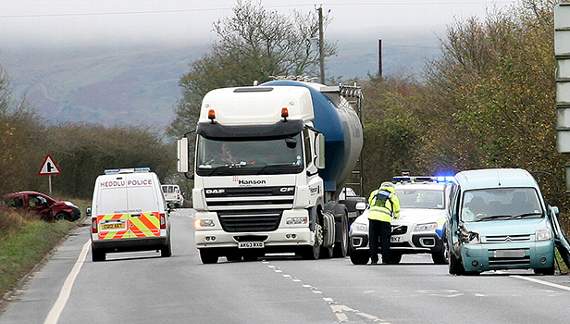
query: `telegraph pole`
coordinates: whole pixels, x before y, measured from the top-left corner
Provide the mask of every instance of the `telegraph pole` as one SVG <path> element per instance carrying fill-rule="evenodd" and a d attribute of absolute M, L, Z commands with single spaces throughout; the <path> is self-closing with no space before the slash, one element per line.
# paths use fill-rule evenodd
<path fill-rule="evenodd" d="M 323 84 L 325 83 L 325 79 L 324 50 L 324 36 L 323 19 L 322 4 L 321 6 L 317 8 L 319 25 L 319 54 L 320 76 L 320 83 Z"/>
<path fill-rule="evenodd" d="M 381 78 L 382 78 L 383 74 L 383 70 L 382 53 L 382 39 L 379 39 L 378 42 L 378 77 Z"/>

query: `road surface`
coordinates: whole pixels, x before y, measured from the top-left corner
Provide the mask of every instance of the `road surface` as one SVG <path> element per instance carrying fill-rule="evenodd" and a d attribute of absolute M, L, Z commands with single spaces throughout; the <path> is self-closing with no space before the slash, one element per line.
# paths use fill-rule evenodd
<path fill-rule="evenodd" d="M 490 273 L 475 277 L 455 277 L 447 274 L 447 267 L 433 265 L 428 255 L 405 256 L 401 265 L 353 266 L 348 259 L 306 261 L 284 256 L 271 256 L 262 261 L 231 263 L 222 258 L 220 264 L 202 265 L 193 243 L 192 210 L 185 209 L 174 213 L 172 219 L 173 258 L 161 258 L 154 252 L 110 254 L 107 262 L 92 263 L 88 249 L 89 227 L 81 227 L 57 249 L 46 264 L 28 280 L 0 315 L 0 324 L 15 323 L 183 323 L 476 323 L 567 323 L 570 315 L 570 276 L 535 276 L 527 272 Z"/>

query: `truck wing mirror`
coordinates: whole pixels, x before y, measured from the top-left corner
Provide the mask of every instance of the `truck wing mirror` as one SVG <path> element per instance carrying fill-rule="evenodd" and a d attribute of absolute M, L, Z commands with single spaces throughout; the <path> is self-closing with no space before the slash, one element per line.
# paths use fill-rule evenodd
<path fill-rule="evenodd" d="M 180 172 L 185 173 L 189 172 L 189 165 L 188 142 L 188 138 L 184 137 L 184 138 L 178 140 L 177 143 L 177 171 Z"/>
<path fill-rule="evenodd" d="M 316 158 L 315 164 L 318 169 L 324 169 L 325 167 L 325 138 L 323 134 L 320 133 L 316 135 L 316 144 L 315 148 Z"/>

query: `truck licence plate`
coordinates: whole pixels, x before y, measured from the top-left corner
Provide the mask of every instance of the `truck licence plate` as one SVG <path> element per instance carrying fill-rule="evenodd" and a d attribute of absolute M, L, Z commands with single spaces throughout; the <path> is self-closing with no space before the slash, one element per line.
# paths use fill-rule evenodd
<path fill-rule="evenodd" d="M 402 241 L 402 237 L 400 236 L 391 236 L 390 240 L 392 244 L 393 243 L 398 243 Z"/>
<path fill-rule="evenodd" d="M 525 256 L 526 254 L 525 250 L 521 250 L 495 250 L 494 253 L 494 257 L 511 258 L 521 258 Z"/>
<path fill-rule="evenodd" d="M 264 242 L 238 242 L 238 248 L 264 248 Z"/>

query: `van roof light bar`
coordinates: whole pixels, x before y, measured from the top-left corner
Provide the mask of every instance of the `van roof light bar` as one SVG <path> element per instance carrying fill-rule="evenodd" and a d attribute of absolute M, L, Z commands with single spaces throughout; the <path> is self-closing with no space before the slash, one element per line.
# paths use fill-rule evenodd
<path fill-rule="evenodd" d="M 151 171 L 150 167 L 138 167 L 134 168 L 124 168 L 108 169 L 104 170 L 104 174 L 107 175 L 119 174 L 138 173 L 144 173 L 149 172 Z"/>

